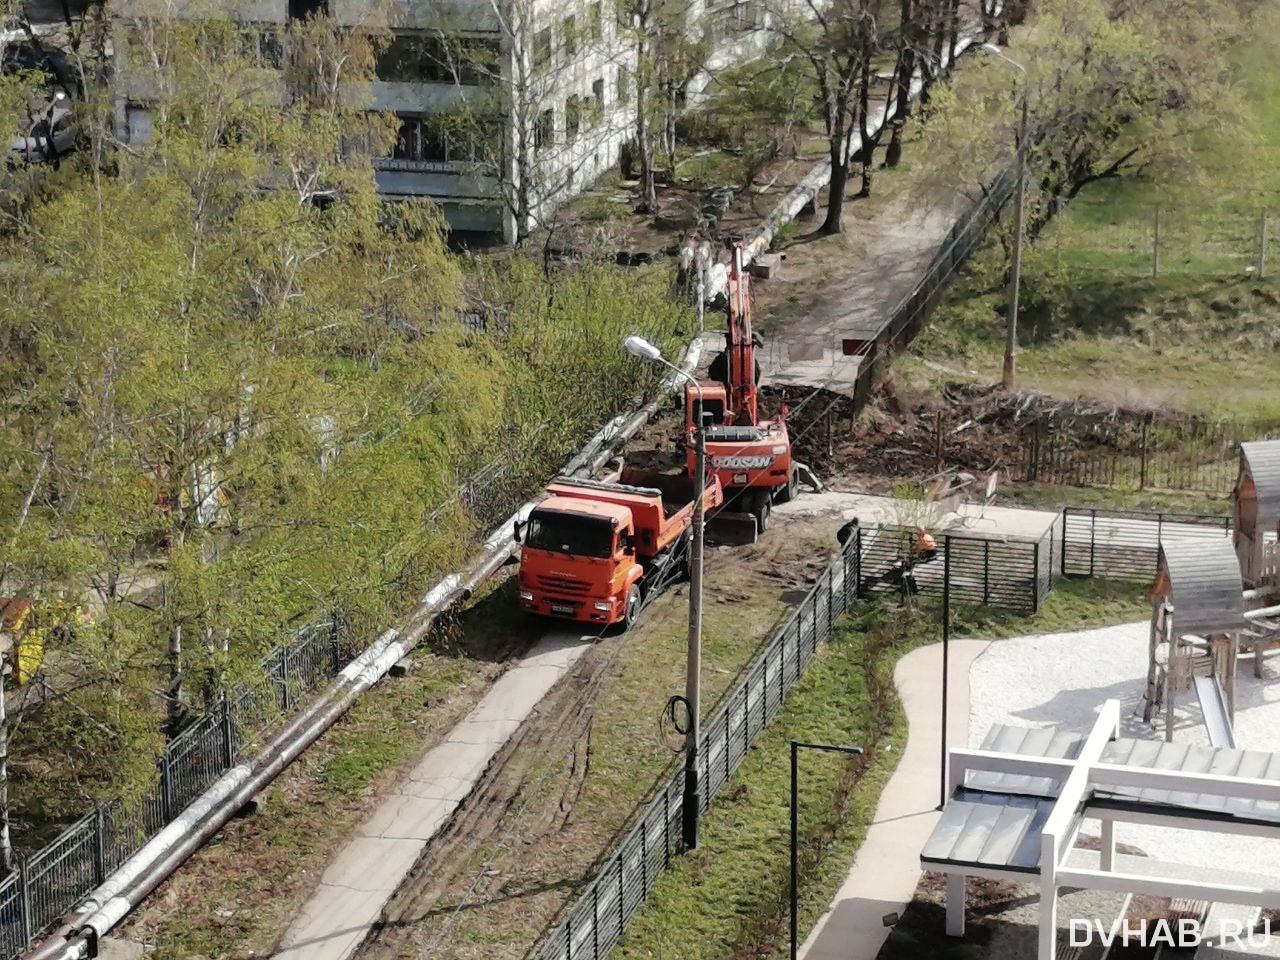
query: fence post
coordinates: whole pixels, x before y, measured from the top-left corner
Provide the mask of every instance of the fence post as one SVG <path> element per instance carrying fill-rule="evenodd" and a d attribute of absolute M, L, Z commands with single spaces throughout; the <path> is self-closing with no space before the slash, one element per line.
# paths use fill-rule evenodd
<path fill-rule="evenodd" d="M 285 643 L 280 648 L 281 652 L 280 661 L 282 700 L 282 712 L 288 713 L 291 709 L 292 704 L 289 683 L 289 644 Z"/>
<path fill-rule="evenodd" d="M 222 700 L 222 709 L 221 722 L 224 750 L 224 769 L 230 769 L 234 764 L 235 756 L 234 741 L 233 737 L 234 731 L 231 716 L 230 698 L 224 693 Z"/>
<path fill-rule="evenodd" d="M 160 759 L 161 771 L 161 780 L 160 784 L 161 790 L 162 808 L 165 825 L 173 820 L 172 779 L 170 767 L 170 751 L 167 746 Z"/>
<path fill-rule="evenodd" d="M 1033 546 L 1033 577 L 1031 586 L 1032 590 L 1032 614 L 1038 613 L 1040 605 L 1039 584 L 1040 556 L 1040 548 L 1041 544 L 1038 540 Z"/>
<path fill-rule="evenodd" d="M 647 839 L 649 822 L 647 814 L 642 821 L 641 828 L 641 863 L 642 885 L 640 901 L 646 899 L 649 888 L 647 862 L 648 856 L 648 844 Z"/>
<path fill-rule="evenodd" d="M 1152 277 L 1159 277 L 1159 263 L 1161 228 L 1161 209 L 1159 204 L 1156 204 L 1154 208 L 1152 261 Z"/>
<path fill-rule="evenodd" d="M 29 865 L 25 859 L 19 863 L 19 887 L 21 895 L 22 906 L 21 915 L 23 943 L 28 946 L 34 938 L 34 925 L 32 915 L 31 894 L 28 880 L 29 874 Z"/>
<path fill-rule="evenodd" d="M 621 850 L 618 857 L 618 917 L 619 921 L 618 936 L 619 940 L 621 937 L 625 926 L 626 916 L 625 910 L 624 877 L 624 860 Z"/>
<path fill-rule="evenodd" d="M 101 884 L 106 878 L 106 821 L 103 804 L 99 803 L 95 809 L 95 869 L 96 883 Z"/>

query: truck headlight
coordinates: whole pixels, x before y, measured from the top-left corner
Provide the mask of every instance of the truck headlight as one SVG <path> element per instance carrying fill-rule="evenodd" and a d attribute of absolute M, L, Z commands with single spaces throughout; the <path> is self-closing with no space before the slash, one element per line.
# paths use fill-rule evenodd
<path fill-rule="evenodd" d="M 532 601 L 534 597 L 533 593 L 529 591 L 521 590 L 519 594 L 520 599 L 526 601 Z"/>
<path fill-rule="evenodd" d="M 594 603 L 594 609 L 601 612 L 608 612 L 612 610 L 613 604 L 610 602 L 602 602 L 598 601 Z"/>

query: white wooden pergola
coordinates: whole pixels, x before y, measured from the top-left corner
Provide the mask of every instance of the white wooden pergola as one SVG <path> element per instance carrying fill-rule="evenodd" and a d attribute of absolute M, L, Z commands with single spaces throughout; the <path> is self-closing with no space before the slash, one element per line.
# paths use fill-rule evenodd
<path fill-rule="evenodd" d="M 1119 738 L 1120 701 L 1107 700 L 1087 736 L 1052 740 L 1057 756 L 1028 752 L 1049 749 L 1049 737 L 1026 737 L 1011 751 L 997 749 L 949 750 L 949 800 L 920 856 L 923 870 L 946 874 L 946 932 L 956 937 L 964 934 L 966 878 L 972 876 L 1025 882 L 1038 876 L 1041 891 L 1038 960 L 1054 960 L 1057 948 L 1057 897 L 1062 887 L 1095 889 L 1271 908 L 1280 907 L 1280 876 L 1271 884 L 1216 882 L 1115 870 L 1115 825 L 1119 822 L 1161 825 L 1173 828 L 1280 838 L 1280 754 Z M 1099 820 L 1103 828 L 1098 869 L 1067 865 L 1085 819 Z"/>

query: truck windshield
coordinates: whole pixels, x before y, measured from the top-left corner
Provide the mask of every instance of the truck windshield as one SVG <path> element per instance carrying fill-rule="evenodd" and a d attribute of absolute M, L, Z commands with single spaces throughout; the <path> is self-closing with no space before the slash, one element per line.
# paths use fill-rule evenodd
<path fill-rule="evenodd" d="M 526 546 L 536 549 L 597 558 L 607 558 L 612 555 L 614 535 L 612 526 L 607 521 L 576 515 L 536 511 L 530 515 L 524 540 Z"/>

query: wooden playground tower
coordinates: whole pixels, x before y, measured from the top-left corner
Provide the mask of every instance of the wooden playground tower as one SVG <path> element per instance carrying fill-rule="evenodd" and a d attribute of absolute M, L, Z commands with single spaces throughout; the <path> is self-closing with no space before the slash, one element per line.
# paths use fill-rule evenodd
<path fill-rule="evenodd" d="M 1239 472 L 1233 494 L 1232 538 L 1173 540 L 1160 544 L 1156 579 L 1150 595 L 1153 603 L 1149 643 L 1149 665 L 1143 716 L 1150 723 L 1161 708 L 1165 712 L 1165 739 L 1173 739 L 1175 698 L 1194 688 L 1201 703 L 1212 744 L 1216 746 L 1233 746 L 1238 657 L 1243 653 L 1252 655 L 1254 676 L 1262 678 L 1265 652 L 1280 648 L 1280 480 L 1280 439 L 1241 443 Z"/>
<path fill-rule="evenodd" d="M 1237 665 L 1242 635 L 1247 628 L 1239 567 L 1232 544 L 1224 538 L 1180 541 L 1160 545 L 1157 574 L 1150 596 L 1153 604 L 1149 638 L 1149 664 L 1142 718 L 1150 723 L 1163 708 L 1166 740 L 1173 740 L 1176 699 L 1194 688 L 1202 707 L 1211 742 L 1215 746 L 1234 746 L 1233 732 Z"/>

